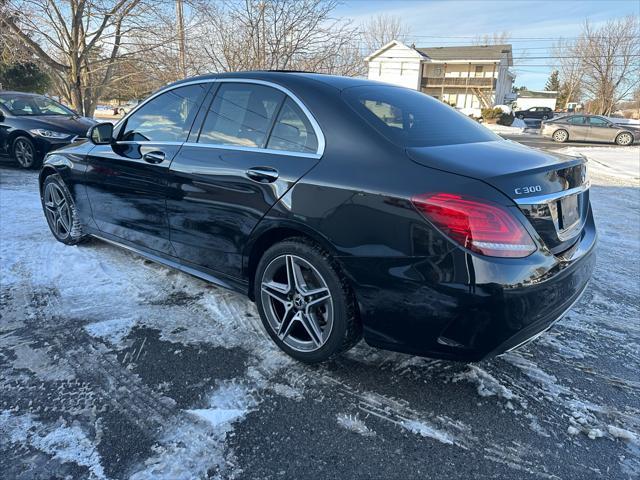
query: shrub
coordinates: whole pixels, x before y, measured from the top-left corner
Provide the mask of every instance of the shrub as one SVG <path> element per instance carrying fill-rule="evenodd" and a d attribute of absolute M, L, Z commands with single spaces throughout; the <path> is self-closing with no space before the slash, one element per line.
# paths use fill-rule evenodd
<path fill-rule="evenodd" d="M 482 108 L 481 111 L 482 118 L 486 120 L 491 120 L 500 118 L 500 117 L 503 113 L 501 109 L 499 108 Z"/>
<path fill-rule="evenodd" d="M 515 118 L 513 114 L 501 113 L 497 121 L 497 123 L 501 125 L 508 126 L 512 125 L 514 118 Z"/>

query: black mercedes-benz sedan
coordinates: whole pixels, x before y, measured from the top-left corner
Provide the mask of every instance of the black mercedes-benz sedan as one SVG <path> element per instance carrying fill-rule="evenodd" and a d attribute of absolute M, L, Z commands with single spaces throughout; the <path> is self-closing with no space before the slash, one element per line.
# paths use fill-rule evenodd
<path fill-rule="evenodd" d="M 43 157 L 47 152 L 68 144 L 74 140 L 85 136 L 89 128 L 97 122 L 93 120 L 82 116 L 50 98 L 41 95 L 21 92 L 0 91 L 0 152 L 7 153 L 23 168 L 35 168 L 40 167 Z"/>
<path fill-rule="evenodd" d="M 475 361 L 513 349 L 549 328 L 575 303 L 586 287 L 594 267 L 596 238 L 585 159 L 537 151 L 503 139 L 446 105 L 417 91 L 365 80 L 303 73 L 251 72 L 197 77 L 172 84 L 151 95 L 116 125 L 100 124 L 90 128 L 87 140 L 48 154 L 39 178 L 44 213 L 55 238 L 71 245 L 91 236 L 112 242 L 156 261 L 242 293 L 255 301 L 266 331 L 283 351 L 304 362 L 320 362 L 354 345 L 362 336 L 372 346 L 433 357 Z"/>

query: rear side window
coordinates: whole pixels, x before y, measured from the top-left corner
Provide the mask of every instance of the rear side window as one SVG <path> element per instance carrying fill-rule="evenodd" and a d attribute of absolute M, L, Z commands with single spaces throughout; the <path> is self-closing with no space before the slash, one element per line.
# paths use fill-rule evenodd
<path fill-rule="evenodd" d="M 316 153 L 318 148 L 318 140 L 311 124 L 306 116 L 295 102 L 288 97 L 282 107 L 268 141 L 267 148 L 275 150 L 281 150 L 293 152 L 312 153 Z"/>
<path fill-rule="evenodd" d="M 264 148 L 266 143 L 270 128 L 279 106 L 284 98 L 284 94 L 278 90 L 266 86 L 246 83 L 230 83 L 224 82 L 220 87 L 210 107 L 199 137 L 198 143 Z"/>
<path fill-rule="evenodd" d="M 146 103 L 132 114 L 126 121 L 120 137 L 122 141 L 185 142 L 188 136 L 193 120 L 203 96 L 208 88 L 209 84 L 197 84 L 175 88 L 159 95 Z"/>
<path fill-rule="evenodd" d="M 422 147 L 482 142 L 500 140 L 498 136 L 483 126 L 441 102 L 423 93 L 405 88 L 388 86 L 364 86 L 350 88 L 343 90 L 343 98 L 351 107 L 381 134 L 399 146 L 408 147 Z"/>
<path fill-rule="evenodd" d="M 591 126 L 596 126 L 600 127 L 607 126 L 610 124 L 605 119 L 598 117 L 589 117 L 589 122 Z"/>

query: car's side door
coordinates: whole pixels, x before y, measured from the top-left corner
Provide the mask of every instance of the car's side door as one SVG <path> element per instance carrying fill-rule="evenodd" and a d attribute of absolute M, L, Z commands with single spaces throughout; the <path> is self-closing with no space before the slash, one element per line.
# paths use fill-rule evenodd
<path fill-rule="evenodd" d="M 569 134 L 569 140 L 584 141 L 588 137 L 589 131 L 589 125 L 587 117 L 580 115 L 576 116 L 573 116 L 567 119 L 566 128 Z"/>
<path fill-rule="evenodd" d="M 589 131 L 587 139 L 591 141 L 614 142 L 617 131 L 617 128 L 612 128 L 613 124 L 602 117 L 593 116 L 595 117 L 589 117 Z"/>
<path fill-rule="evenodd" d="M 220 277 L 240 278 L 242 272 L 243 250 L 250 234 L 259 221 L 279 199 L 283 198 L 294 183 L 317 163 L 323 151 L 324 140 L 318 125 L 301 101 L 280 86 L 256 81 L 221 81 L 207 112 L 199 135 L 185 144 L 171 165 L 171 188 L 167 202 L 172 244 L 183 263 L 209 271 Z"/>
<path fill-rule="evenodd" d="M 173 256 L 166 213 L 167 175 L 170 163 L 188 136 L 196 114 L 211 83 L 198 83 L 170 89 L 153 97 L 136 109 L 117 126 L 114 132 L 114 141 L 107 145 L 98 145 L 88 154 L 85 180 L 93 217 L 100 231 L 105 234 L 146 249 Z"/>
<path fill-rule="evenodd" d="M 8 121 L 9 112 L 3 108 L 1 103 L 2 101 L 0 98 L 0 151 L 6 150 L 10 147 L 7 144 L 8 135 L 11 128 Z"/>

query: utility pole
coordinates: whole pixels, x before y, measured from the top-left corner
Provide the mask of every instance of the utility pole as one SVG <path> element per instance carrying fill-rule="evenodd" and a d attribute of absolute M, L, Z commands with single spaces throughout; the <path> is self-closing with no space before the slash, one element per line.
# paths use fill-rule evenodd
<path fill-rule="evenodd" d="M 177 31 L 179 54 L 179 66 L 181 78 L 186 78 L 187 74 L 186 67 L 186 43 L 184 25 L 184 17 L 183 0 L 176 0 L 176 11 L 177 27 Z"/>

